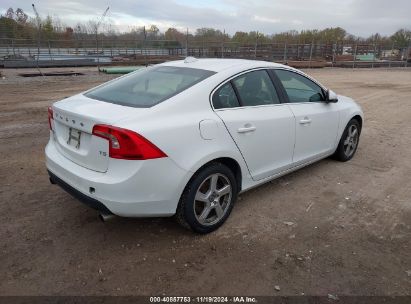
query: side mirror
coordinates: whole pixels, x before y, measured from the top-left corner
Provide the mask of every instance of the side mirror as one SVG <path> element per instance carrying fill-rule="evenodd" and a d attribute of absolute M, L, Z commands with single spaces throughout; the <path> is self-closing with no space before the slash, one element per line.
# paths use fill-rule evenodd
<path fill-rule="evenodd" d="M 329 103 L 334 103 L 338 102 L 338 95 L 334 92 L 332 90 L 328 89 L 326 92 L 326 102 Z"/>

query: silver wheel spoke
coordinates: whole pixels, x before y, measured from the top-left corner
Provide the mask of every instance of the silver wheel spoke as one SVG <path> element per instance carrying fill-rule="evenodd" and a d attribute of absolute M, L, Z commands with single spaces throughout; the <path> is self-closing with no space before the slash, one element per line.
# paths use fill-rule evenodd
<path fill-rule="evenodd" d="M 348 144 L 345 150 L 345 153 L 348 157 L 350 153 L 350 151 L 351 146 L 352 145 Z"/>
<path fill-rule="evenodd" d="M 216 191 L 217 193 L 220 197 L 230 193 L 231 191 L 231 186 L 229 185 L 224 186 L 223 188 L 219 189 Z"/>
<path fill-rule="evenodd" d="M 212 208 L 211 207 L 208 203 L 205 208 L 203 210 L 199 217 L 199 220 L 202 222 L 204 222 L 207 218 Z"/>
<path fill-rule="evenodd" d="M 352 137 L 353 135 L 353 130 L 354 126 L 350 126 L 349 131 L 349 137 Z"/>
<path fill-rule="evenodd" d="M 215 209 L 218 219 L 219 219 L 223 216 L 224 212 L 221 205 L 219 204 L 221 203 L 217 203 L 216 207 L 215 205 Z"/>
<path fill-rule="evenodd" d="M 347 145 L 349 145 L 350 139 L 348 136 L 344 142 L 344 146 Z"/>
<path fill-rule="evenodd" d="M 357 135 L 357 131 L 358 132 L 356 128 L 354 128 L 354 130 L 352 132 L 351 137 L 353 138 Z"/>
<path fill-rule="evenodd" d="M 207 203 L 208 201 L 208 194 L 205 194 L 199 191 L 197 191 L 195 198 L 196 201 L 199 201 Z"/>
<path fill-rule="evenodd" d="M 216 191 L 217 187 L 218 175 L 215 174 L 211 176 L 210 187 L 211 192 Z"/>

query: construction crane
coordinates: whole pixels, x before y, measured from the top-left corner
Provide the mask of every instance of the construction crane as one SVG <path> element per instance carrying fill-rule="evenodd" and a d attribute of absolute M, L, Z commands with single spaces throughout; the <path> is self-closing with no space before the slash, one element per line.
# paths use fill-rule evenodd
<path fill-rule="evenodd" d="M 32 4 L 33 10 L 35 14 L 36 17 L 36 21 L 39 28 L 41 27 L 41 20 L 38 12 L 34 4 Z"/>
<path fill-rule="evenodd" d="M 39 72 L 43 77 L 44 79 L 44 76 L 39 67 L 40 46 L 41 25 L 41 19 L 37 10 L 34 4 L 32 4 L 32 7 L 36 17 L 37 27 L 38 32 L 37 45 L 37 54 L 36 65 L 37 69 Z"/>
<path fill-rule="evenodd" d="M 109 8 L 108 6 L 100 18 L 100 20 L 98 22 L 96 28 L 97 26 L 97 31 L 99 27 L 106 15 L 109 9 Z"/>

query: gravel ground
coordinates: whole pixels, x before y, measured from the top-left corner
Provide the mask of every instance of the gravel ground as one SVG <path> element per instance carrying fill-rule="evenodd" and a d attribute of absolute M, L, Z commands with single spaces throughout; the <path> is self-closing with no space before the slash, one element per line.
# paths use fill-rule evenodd
<path fill-rule="evenodd" d="M 24 78 L 17 76 L 18 70 L 2 70 L 5 79 L 0 79 L 0 291 L 1 295 L 280 295 L 411 295 L 411 126 L 411 70 L 399 69 L 385 70 L 320 69 L 307 72 L 339 93 L 355 98 L 362 105 L 366 118 L 359 148 L 353 160 L 344 164 L 327 159 L 243 194 L 225 225 L 214 233 L 204 236 L 195 235 L 179 227 L 172 218 L 160 219 L 135 219 L 117 218 L 107 224 L 98 220 L 96 212 L 82 205 L 58 187 L 49 184 L 44 163 L 44 147 L 48 141 L 47 106 L 58 99 L 69 96 L 112 78 L 89 68 L 79 68 L 85 75 L 81 76 Z"/>

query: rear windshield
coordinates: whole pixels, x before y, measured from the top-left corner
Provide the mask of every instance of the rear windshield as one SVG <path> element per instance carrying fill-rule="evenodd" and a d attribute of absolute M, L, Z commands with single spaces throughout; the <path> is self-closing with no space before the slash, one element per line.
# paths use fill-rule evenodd
<path fill-rule="evenodd" d="M 141 69 L 127 76 L 106 84 L 88 92 L 84 95 L 90 98 L 121 105 L 144 108 L 151 107 L 181 92 L 216 73 L 211 71 L 199 69 L 165 66 L 156 66 Z"/>

